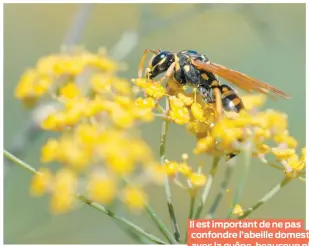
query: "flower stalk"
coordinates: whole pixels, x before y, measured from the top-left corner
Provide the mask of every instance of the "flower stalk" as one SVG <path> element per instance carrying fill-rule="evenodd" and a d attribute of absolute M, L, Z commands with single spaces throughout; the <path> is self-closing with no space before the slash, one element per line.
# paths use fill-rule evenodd
<path fill-rule="evenodd" d="M 284 187 L 294 179 L 290 177 L 285 177 L 281 182 L 276 185 L 259 200 L 252 206 L 244 211 L 243 215 L 239 216 L 238 215 L 238 219 L 243 219 L 247 218 L 250 214 L 264 204 L 274 196 Z"/>
<path fill-rule="evenodd" d="M 232 162 L 228 162 L 226 163 L 225 174 L 223 180 L 221 184 L 221 187 L 218 193 L 215 198 L 213 203 L 210 208 L 208 213 L 205 217 L 205 218 L 210 219 L 212 219 L 220 203 L 226 192 L 227 187 L 230 180 L 231 179 L 234 167 L 234 165 L 232 165 Z"/>
<path fill-rule="evenodd" d="M 164 236 L 169 242 L 170 243 L 174 244 L 178 244 L 178 242 L 176 240 L 164 224 L 162 220 L 161 219 L 149 205 L 146 205 L 145 209 L 147 212 L 149 214 Z"/>
<path fill-rule="evenodd" d="M 167 244 L 159 238 L 149 233 L 148 233 L 140 227 L 136 225 L 128 220 L 122 217 L 115 214 L 115 213 L 101 205 L 97 203 L 90 200 L 84 196 L 80 194 L 76 194 L 76 196 L 79 200 L 101 212 L 109 216 L 118 222 L 122 223 L 124 225 L 140 235 L 143 236 L 153 242 L 159 244 Z M 14 163 L 18 165 L 28 171 L 29 171 L 34 174 L 40 175 L 40 173 L 34 168 L 28 164 L 16 157 L 6 150 L 3 150 L 4 157 Z"/>
<path fill-rule="evenodd" d="M 231 218 L 232 214 L 233 216 L 233 211 L 236 204 L 238 204 L 244 189 L 246 181 L 249 171 L 251 162 L 252 150 L 252 141 L 250 138 L 248 141 L 244 143 L 243 152 L 243 159 L 244 157 L 243 164 L 242 173 L 240 173 L 238 178 L 236 179 L 239 180 L 236 190 L 236 194 L 235 194 L 233 202 L 228 214 L 227 218 Z"/>
<path fill-rule="evenodd" d="M 171 196 L 171 190 L 169 181 L 168 176 L 166 176 L 164 182 L 164 188 L 167 201 L 168 210 L 169 214 L 171 220 L 174 233 L 174 237 L 177 242 L 180 242 L 180 232 L 178 224 L 176 218 Z M 162 121 L 161 138 L 160 145 L 160 160 L 162 165 L 165 165 L 165 161 L 166 143 L 169 121 L 165 119 L 165 120 Z M 168 99 L 166 99 L 166 111 L 168 111 L 169 105 Z"/>
<path fill-rule="evenodd" d="M 201 199 L 197 209 L 196 213 L 194 217 L 195 219 L 199 219 L 204 208 L 210 191 L 213 181 L 214 177 L 216 173 L 218 164 L 220 160 L 220 157 L 214 157 L 213 160 L 212 166 L 206 183 L 204 187 Z"/>

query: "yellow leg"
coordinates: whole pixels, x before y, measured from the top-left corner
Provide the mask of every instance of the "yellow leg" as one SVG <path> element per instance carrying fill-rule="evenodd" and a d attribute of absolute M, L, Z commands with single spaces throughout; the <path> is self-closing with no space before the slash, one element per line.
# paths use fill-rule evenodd
<path fill-rule="evenodd" d="M 218 114 L 218 119 L 219 121 L 222 117 L 223 115 L 223 109 L 221 97 L 221 93 L 219 89 L 220 88 L 215 87 L 217 88 L 214 88 L 215 99 L 216 109 L 216 110 Z"/>
<path fill-rule="evenodd" d="M 161 83 L 167 78 L 169 78 L 173 75 L 175 66 L 176 66 L 176 62 L 173 62 L 169 67 L 165 74 L 164 75 L 160 80 L 160 84 Z"/>
<path fill-rule="evenodd" d="M 144 53 L 140 61 L 139 65 L 138 74 L 138 78 L 142 78 L 143 74 L 143 69 L 146 57 L 149 52 L 150 52 L 156 55 L 157 53 L 158 55 L 158 51 L 157 50 L 155 51 L 150 49 L 146 49 L 144 52 Z"/>

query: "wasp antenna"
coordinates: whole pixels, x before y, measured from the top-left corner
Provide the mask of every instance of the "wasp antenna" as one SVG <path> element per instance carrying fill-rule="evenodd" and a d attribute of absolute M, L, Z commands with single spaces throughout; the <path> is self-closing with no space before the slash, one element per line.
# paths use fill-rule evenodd
<path fill-rule="evenodd" d="M 149 52 L 156 54 L 158 54 L 157 51 L 149 49 L 145 49 L 144 53 L 140 61 L 139 65 L 138 74 L 138 78 L 141 78 L 143 73 L 143 69 L 146 57 Z"/>

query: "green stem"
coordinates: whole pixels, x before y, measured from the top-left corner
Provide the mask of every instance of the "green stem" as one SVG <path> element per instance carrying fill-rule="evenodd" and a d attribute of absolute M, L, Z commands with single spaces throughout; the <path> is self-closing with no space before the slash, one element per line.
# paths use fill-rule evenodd
<path fill-rule="evenodd" d="M 167 201 L 167 203 L 169 214 L 171 220 L 174 233 L 174 237 L 178 243 L 180 240 L 180 235 L 179 226 L 178 226 L 174 210 L 172 203 L 171 194 L 171 190 L 168 177 L 166 175 L 164 182 L 164 188 Z M 160 150 L 160 160 L 162 165 L 165 165 L 165 156 L 166 140 L 168 128 L 168 120 L 163 120 L 162 125 L 161 135 Z"/>
<path fill-rule="evenodd" d="M 201 200 L 198 206 L 197 211 L 194 217 L 196 219 L 200 218 L 202 212 L 208 197 L 213 181 L 214 177 L 216 173 L 218 164 L 220 160 L 220 157 L 214 157 L 213 160 L 212 166 L 206 183 L 201 197 Z"/>
<path fill-rule="evenodd" d="M 198 191 L 191 191 L 194 193 L 190 195 L 190 207 L 189 214 L 188 218 L 191 219 L 194 217 L 194 210 L 196 198 L 196 192 Z"/>
<path fill-rule="evenodd" d="M 238 219 L 244 219 L 247 217 L 254 211 L 270 199 L 275 195 L 285 186 L 292 180 L 295 178 L 285 177 L 282 181 L 275 186 L 258 201 L 252 206 L 246 210 L 245 210 L 243 215 L 242 216 L 238 216 Z"/>
<path fill-rule="evenodd" d="M 78 194 L 77 193 L 77 198 L 85 203 L 90 206 L 107 215 L 111 217 L 117 221 L 120 222 L 129 227 L 134 231 L 144 236 L 150 240 L 155 243 L 162 244 L 166 244 L 165 242 L 153 235 L 148 233 L 138 226 L 126 219 L 117 215 L 113 212 L 107 209 L 103 206 L 86 198 L 85 196 Z"/>
<path fill-rule="evenodd" d="M 118 222 L 116 222 L 118 226 L 119 227 L 129 236 L 131 237 L 133 241 L 138 243 L 141 244 L 148 244 L 153 241 L 148 240 L 144 237 L 138 233 L 134 230 L 130 229 L 132 228 L 128 226 Z"/>
<path fill-rule="evenodd" d="M 156 213 L 153 208 L 149 205 L 146 205 L 145 208 L 146 212 L 147 212 L 158 227 L 160 231 L 161 231 L 163 235 L 169 242 L 169 243 L 178 244 L 178 243 L 174 238 L 170 231 L 168 230 L 166 226 L 161 219 Z M 123 180 L 125 184 L 129 184 L 130 182 L 126 179 Z"/>
<path fill-rule="evenodd" d="M 140 227 L 131 222 L 124 218 L 117 215 L 103 206 L 86 198 L 85 196 L 78 194 L 76 196 L 79 200 L 100 211 L 126 226 L 126 227 L 131 229 L 133 231 L 145 237 L 155 243 L 160 244 L 167 244 L 159 238 L 145 231 Z M 6 150 L 3 150 L 4 156 L 6 158 L 16 164 L 29 171 L 34 174 L 40 174 L 37 170 L 28 164 L 16 157 Z"/>
<path fill-rule="evenodd" d="M 159 228 L 160 230 L 168 241 L 173 244 L 178 244 L 178 243 L 173 236 L 169 231 L 160 218 L 155 212 L 148 204 L 145 208 L 147 212 L 148 213 Z"/>
<path fill-rule="evenodd" d="M 276 164 L 270 163 L 266 163 L 266 165 L 270 165 L 269 166 L 281 171 L 282 173 L 284 170 L 284 168 L 282 167 L 277 166 Z M 299 180 L 303 182 L 306 182 L 306 178 L 303 177 L 299 175 L 297 178 Z"/>
<path fill-rule="evenodd" d="M 233 210 L 236 204 L 240 203 L 239 202 L 245 186 L 246 181 L 249 171 L 251 162 L 252 154 L 252 144 L 251 140 L 249 140 L 245 143 L 244 154 L 243 152 L 244 158 L 244 164 L 242 170 L 243 172 L 239 174 L 239 176 L 237 180 L 239 180 L 236 190 L 235 197 L 234 195 L 233 203 L 229 211 L 227 218 L 230 219 L 233 214 Z"/>
<path fill-rule="evenodd" d="M 230 180 L 232 176 L 233 168 L 233 166 L 231 162 L 230 163 L 226 163 L 225 175 L 224 176 L 223 181 L 222 181 L 220 190 L 215 198 L 213 203 L 207 215 L 206 216 L 207 219 L 213 218 L 215 212 L 217 208 L 220 203 L 226 192 L 227 187 Z"/>
<path fill-rule="evenodd" d="M 39 174 L 39 172 L 34 168 L 18 158 L 6 150 L 4 149 L 3 151 L 4 157 L 14 163 L 31 172 L 34 174 Z"/>
<path fill-rule="evenodd" d="M 196 194 L 197 190 L 193 189 L 195 190 L 192 189 L 190 192 L 190 206 L 188 219 L 193 219 L 194 217 L 194 211 L 196 198 Z M 188 232 L 186 232 L 185 238 L 184 242 L 187 243 L 187 240 Z"/>

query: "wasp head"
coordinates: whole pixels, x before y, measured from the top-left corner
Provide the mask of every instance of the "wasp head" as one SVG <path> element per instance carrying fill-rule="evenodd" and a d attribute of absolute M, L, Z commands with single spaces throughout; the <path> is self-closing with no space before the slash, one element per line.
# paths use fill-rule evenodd
<path fill-rule="evenodd" d="M 147 68 L 146 73 L 146 77 L 151 79 L 155 77 L 161 73 L 166 71 L 173 62 L 174 60 L 174 54 L 168 51 L 162 51 L 154 57 L 151 63 L 150 67 Z"/>

